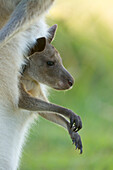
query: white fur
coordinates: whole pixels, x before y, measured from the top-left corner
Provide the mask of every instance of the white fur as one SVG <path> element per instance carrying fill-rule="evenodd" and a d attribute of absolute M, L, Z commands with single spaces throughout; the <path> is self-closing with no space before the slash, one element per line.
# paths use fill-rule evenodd
<path fill-rule="evenodd" d="M 43 18 L 41 17 L 42 18 L 37 18 L 37 22 L 31 27 L 25 31 L 19 33 L 4 46 L 0 49 L 0 170 L 16 170 L 18 166 L 19 159 L 21 152 L 22 146 L 24 142 L 26 132 L 27 132 L 31 122 L 33 121 L 35 116 L 31 113 L 18 108 L 19 91 L 18 84 L 19 71 L 21 67 L 24 62 L 23 58 L 23 54 L 27 55 L 26 54 L 28 50 L 28 47 L 33 45 L 37 37 L 46 36 L 47 36 L 47 27 Z M 4 5 L 3 7 L 8 9 L 8 12 L 6 14 L 13 11 L 16 5 L 19 0 L 0 0 L 0 4 Z M 1 26 L 3 23 L 3 19 L 0 24 Z M 8 16 L 5 17 L 8 18 Z"/>

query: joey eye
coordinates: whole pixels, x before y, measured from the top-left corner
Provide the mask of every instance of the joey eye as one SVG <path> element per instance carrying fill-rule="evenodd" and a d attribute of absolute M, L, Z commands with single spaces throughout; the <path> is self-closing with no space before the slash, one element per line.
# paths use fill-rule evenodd
<path fill-rule="evenodd" d="M 47 64 L 49 66 L 53 66 L 54 64 L 54 62 L 52 61 L 48 61 Z"/>

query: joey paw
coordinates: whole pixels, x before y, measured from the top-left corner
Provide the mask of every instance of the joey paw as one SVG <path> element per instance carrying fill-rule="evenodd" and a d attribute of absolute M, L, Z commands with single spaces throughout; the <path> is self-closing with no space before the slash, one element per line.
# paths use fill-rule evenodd
<path fill-rule="evenodd" d="M 74 131 L 76 132 L 79 131 L 82 127 L 82 122 L 80 116 L 79 116 L 75 114 L 73 114 L 70 119 L 70 128 L 74 127 Z"/>
<path fill-rule="evenodd" d="M 80 150 L 80 154 L 82 154 L 83 151 L 81 138 L 79 134 L 71 129 L 70 131 L 70 135 L 73 143 L 76 147 L 75 149 L 79 149 Z"/>

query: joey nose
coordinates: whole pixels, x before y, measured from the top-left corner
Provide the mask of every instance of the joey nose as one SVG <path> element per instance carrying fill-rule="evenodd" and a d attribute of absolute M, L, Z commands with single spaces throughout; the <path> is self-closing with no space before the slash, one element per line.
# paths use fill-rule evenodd
<path fill-rule="evenodd" d="M 72 87 L 74 83 L 74 80 L 68 80 L 68 83 L 70 87 Z"/>

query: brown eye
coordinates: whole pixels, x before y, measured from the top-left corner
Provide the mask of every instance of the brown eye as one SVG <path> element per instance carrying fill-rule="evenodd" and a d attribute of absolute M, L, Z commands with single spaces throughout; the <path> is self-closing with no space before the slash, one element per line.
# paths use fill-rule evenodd
<path fill-rule="evenodd" d="M 53 66 L 54 64 L 54 62 L 52 61 L 48 61 L 47 64 L 49 66 Z"/>

